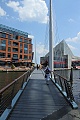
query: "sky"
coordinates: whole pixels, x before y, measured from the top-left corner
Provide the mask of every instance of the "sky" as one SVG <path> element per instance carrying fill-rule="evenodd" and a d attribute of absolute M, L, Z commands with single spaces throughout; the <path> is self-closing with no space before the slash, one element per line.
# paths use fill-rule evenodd
<path fill-rule="evenodd" d="M 40 61 L 40 57 L 45 55 L 48 51 L 49 37 L 49 16 L 49 0 L 0 0 L 0 24 L 2 24 L 10 27 L 15 28 L 22 31 L 29 33 L 31 38 L 32 38 L 33 48 L 34 53 L 36 50 L 36 61 L 35 58 L 35 53 L 34 56 L 34 60 L 32 61 L 39 63 Z M 54 42 L 54 46 L 58 43 L 64 39 L 68 45 L 75 56 L 79 56 L 80 57 L 80 19 L 80 0 L 52 0 L 53 10 L 53 22 Z"/>

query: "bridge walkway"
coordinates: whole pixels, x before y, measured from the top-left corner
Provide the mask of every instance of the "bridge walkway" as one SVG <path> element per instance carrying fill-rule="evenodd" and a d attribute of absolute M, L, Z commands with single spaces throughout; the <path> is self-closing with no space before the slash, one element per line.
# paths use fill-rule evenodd
<path fill-rule="evenodd" d="M 60 118 L 63 116 L 72 109 L 71 108 L 69 105 L 69 104 L 62 95 L 53 83 L 52 81 L 49 81 L 49 85 L 47 85 L 42 71 L 40 70 L 35 69 L 32 73 L 29 79 L 28 83 L 25 88 L 23 92 L 11 113 L 8 118 L 8 120 L 48 120 L 50 119 L 47 117 L 49 116 L 53 116 L 51 117 L 53 118 L 49 120 L 55 120 L 61 119 Z"/>

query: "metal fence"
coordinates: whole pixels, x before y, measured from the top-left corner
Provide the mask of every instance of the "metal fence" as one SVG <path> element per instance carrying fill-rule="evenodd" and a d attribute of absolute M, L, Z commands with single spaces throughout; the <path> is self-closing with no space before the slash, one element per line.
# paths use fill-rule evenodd
<path fill-rule="evenodd" d="M 16 79 L 12 82 L 2 89 L 0 91 L 0 116 L 1 116 L 3 112 L 4 112 L 6 108 L 11 108 L 12 101 L 13 99 L 20 89 L 23 89 L 23 85 L 26 81 L 27 83 L 28 78 L 33 70 L 34 68 L 30 70 L 29 70 L 22 75 L 18 78 Z"/>
<path fill-rule="evenodd" d="M 53 72 L 54 76 L 54 80 L 53 78 L 52 80 L 60 91 L 67 99 L 73 108 L 77 108 L 78 107 L 76 103 L 75 102 L 72 90 L 72 86 L 70 81 L 69 81 L 65 78 L 55 72 Z"/>

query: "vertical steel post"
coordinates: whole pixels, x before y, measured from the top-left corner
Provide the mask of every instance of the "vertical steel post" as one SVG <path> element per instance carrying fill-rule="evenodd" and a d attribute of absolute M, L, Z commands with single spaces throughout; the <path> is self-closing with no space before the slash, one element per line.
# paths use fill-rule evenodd
<path fill-rule="evenodd" d="M 70 78 L 70 82 L 72 88 L 73 82 L 73 68 L 71 66 Z"/>
<path fill-rule="evenodd" d="M 36 54 L 36 39 L 35 42 L 35 67 L 37 65 Z"/>
<path fill-rule="evenodd" d="M 53 25 L 52 12 L 52 0 L 50 0 L 50 9 L 49 22 L 49 66 L 51 70 L 52 72 L 53 70 L 53 63 L 54 65 L 53 60 Z"/>

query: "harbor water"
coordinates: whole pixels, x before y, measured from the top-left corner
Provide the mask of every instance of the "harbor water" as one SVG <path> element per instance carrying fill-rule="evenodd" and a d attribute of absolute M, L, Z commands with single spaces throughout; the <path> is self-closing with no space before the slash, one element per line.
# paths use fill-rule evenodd
<path fill-rule="evenodd" d="M 0 72 L 0 90 L 10 83 L 17 78 L 23 74 L 24 72 L 19 71 L 21 72 L 15 72 L 11 71 L 13 72 Z"/>

